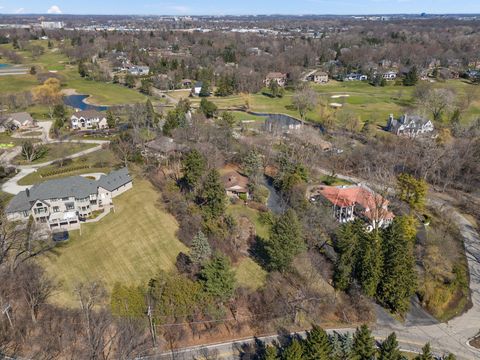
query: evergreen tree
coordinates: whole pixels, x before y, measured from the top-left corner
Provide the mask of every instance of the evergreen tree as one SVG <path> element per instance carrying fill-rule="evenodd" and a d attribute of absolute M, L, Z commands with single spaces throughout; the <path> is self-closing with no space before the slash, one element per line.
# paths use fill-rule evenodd
<path fill-rule="evenodd" d="M 269 261 L 268 265 L 271 270 L 285 271 L 290 265 L 294 257 L 304 250 L 305 245 L 300 224 L 296 214 L 293 210 L 289 209 L 282 215 L 275 220 L 270 230 L 270 235 L 265 246 Z"/>
<path fill-rule="evenodd" d="M 358 327 L 353 337 L 352 360 L 372 360 L 376 352 L 375 347 L 375 341 L 372 335 L 370 330 L 367 325 L 362 325 L 359 329 Z"/>
<path fill-rule="evenodd" d="M 370 233 L 363 231 L 359 237 L 359 247 L 358 262 L 355 272 L 360 285 L 367 296 L 373 297 L 375 296 L 380 279 L 382 266 L 381 238 L 378 231 L 375 230 Z"/>
<path fill-rule="evenodd" d="M 277 360 L 278 358 L 278 351 L 276 347 L 272 345 L 270 345 L 266 347 L 264 355 L 262 356 L 262 360 Z"/>
<path fill-rule="evenodd" d="M 415 86 L 419 80 L 418 71 L 416 67 L 417 66 L 413 66 L 405 76 L 403 80 L 404 87 L 405 86 Z"/>
<path fill-rule="evenodd" d="M 449 354 L 442 359 L 444 360 L 456 360 L 456 356 L 450 353 L 451 354 Z"/>
<path fill-rule="evenodd" d="M 213 102 L 209 101 L 205 98 L 203 98 L 200 103 L 200 111 L 208 118 L 213 118 L 216 113 L 218 108 L 217 107 Z"/>
<path fill-rule="evenodd" d="M 379 353 L 378 360 L 402 360 L 403 358 L 400 351 L 395 333 L 392 333 L 383 341 L 379 348 Z"/>
<path fill-rule="evenodd" d="M 204 81 L 200 91 L 199 94 L 200 97 L 206 97 L 210 96 L 210 84 L 206 81 Z"/>
<path fill-rule="evenodd" d="M 271 96 L 275 98 L 279 96 L 279 86 L 276 80 L 271 80 L 269 84 L 269 88 L 271 93 Z"/>
<path fill-rule="evenodd" d="M 178 115 L 178 111 L 176 109 L 168 111 L 162 130 L 162 131 L 165 136 L 172 136 L 173 130 L 174 130 L 180 126 L 179 116 Z"/>
<path fill-rule="evenodd" d="M 81 77 L 86 77 L 88 75 L 88 71 L 86 66 L 84 62 L 82 61 L 80 61 L 78 65 L 78 72 Z"/>
<path fill-rule="evenodd" d="M 327 333 L 321 328 L 315 325 L 314 325 L 311 330 L 307 332 L 307 336 L 304 345 L 304 360 L 331 360 L 332 348 Z"/>
<path fill-rule="evenodd" d="M 304 359 L 303 354 L 303 349 L 302 344 L 299 340 L 295 338 L 292 341 L 285 349 L 282 358 L 284 360 L 302 360 Z"/>
<path fill-rule="evenodd" d="M 116 120 L 114 115 L 112 111 L 109 108 L 106 113 L 107 124 L 110 129 L 115 128 L 116 124 Z"/>
<path fill-rule="evenodd" d="M 252 149 L 243 157 L 242 166 L 243 171 L 254 184 L 258 183 L 263 173 L 263 160 L 261 155 L 256 149 Z"/>
<path fill-rule="evenodd" d="M 150 128 L 157 125 L 158 123 L 158 117 L 154 109 L 152 102 L 151 102 L 149 98 L 146 102 L 145 107 L 145 120 Z"/>
<path fill-rule="evenodd" d="M 385 231 L 383 241 L 383 255 L 384 261 L 381 280 L 378 288 L 377 299 L 386 307 L 395 312 L 402 314 L 408 310 L 411 296 L 415 293 L 417 283 L 416 281 L 415 262 L 412 242 L 404 232 L 402 228 L 401 218 L 394 219 L 394 223 Z"/>
<path fill-rule="evenodd" d="M 404 173 L 399 175 L 397 179 L 398 195 L 399 199 L 408 203 L 412 209 L 420 209 L 424 206 L 428 189 L 428 185 L 425 180 L 416 178 L 409 174 Z"/>
<path fill-rule="evenodd" d="M 361 222 L 356 222 L 344 224 L 339 230 L 335 244 L 335 249 L 338 254 L 337 260 L 335 264 L 335 270 L 333 279 L 335 288 L 344 291 L 348 289 L 351 283 L 355 266 L 359 239 L 359 235 L 363 231 Z"/>
<path fill-rule="evenodd" d="M 187 188 L 192 191 L 195 190 L 198 184 L 206 169 L 206 160 L 202 154 L 197 150 L 193 149 L 184 156 L 182 163 L 183 180 L 185 183 Z"/>
<path fill-rule="evenodd" d="M 200 279 L 203 285 L 205 292 L 223 301 L 230 299 L 233 295 L 236 285 L 235 274 L 231 267 L 230 260 L 225 256 L 217 253 L 214 258 L 207 262 L 204 266 L 200 274 Z"/>
<path fill-rule="evenodd" d="M 226 199 L 225 190 L 220 182 L 220 176 L 217 170 L 213 169 L 207 174 L 204 182 L 201 196 L 201 200 L 200 205 L 203 211 L 205 217 L 209 219 L 217 219 L 223 215 L 224 215 L 226 207 Z"/>
<path fill-rule="evenodd" d="M 427 343 L 422 349 L 422 354 L 419 355 L 415 357 L 415 360 L 433 360 L 435 359 L 432 353 L 431 352 L 431 347 L 429 343 Z"/>
<path fill-rule="evenodd" d="M 132 74 L 127 74 L 125 78 L 125 86 L 127 86 L 129 88 L 134 88 L 135 86 L 135 79 Z"/>
<path fill-rule="evenodd" d="M 193 263 L 200 264 L 211 256 L 212 252 L 207 237 L 200 230 L 195 236 L 192 241 L 190 257 Z"/>

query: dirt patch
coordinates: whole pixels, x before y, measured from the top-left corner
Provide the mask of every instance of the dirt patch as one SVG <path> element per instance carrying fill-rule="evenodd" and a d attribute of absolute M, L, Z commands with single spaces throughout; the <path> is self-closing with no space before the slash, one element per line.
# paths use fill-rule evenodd
<path fill-rule="evenodd" d="M 480 349 L 480 334 L 478 335 L 474 338 L 469 341 L 468 344 L 478 349 Z"/>
<path fill-rule="evenodd" d="M 66 88 L 68 89 L 63 89 L 62 88 L 61 93 L 66 96 L 75 95 L 80 95 L 76 90 L 71 88 Z"/>

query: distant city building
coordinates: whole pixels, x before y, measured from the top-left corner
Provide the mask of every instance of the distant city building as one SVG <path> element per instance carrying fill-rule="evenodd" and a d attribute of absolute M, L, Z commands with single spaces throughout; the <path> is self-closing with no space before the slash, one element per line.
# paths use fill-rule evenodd
<path fill-rule="evenodd" d="M 64 22 L 58 21 L 59 22 L 51 21 L 42 21 L 41 23 L 41 27 L 44 29 L 63 29 L 65 25 Z"/>

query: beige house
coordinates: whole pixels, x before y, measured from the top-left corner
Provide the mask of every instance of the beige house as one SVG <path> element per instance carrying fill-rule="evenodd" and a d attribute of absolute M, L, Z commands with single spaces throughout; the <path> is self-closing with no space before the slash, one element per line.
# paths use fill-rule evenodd
<path fill-rule="evenodd" d="M 310 75 L 309 80 L 316 83 L 321 84 L 328 83 L 329 79 L 329 77 L 327 73 L 323 71 L 316 71 L 316 72 Z"/>
<path fill-rule="evenodd" d="M 93 180 L 78 176 L 52 180 L 35 185 L 17 194 L 10 202 L 6 208 L 7 218 L 11 221 L 27 222 L 31 217 L 36 223 L 46 225 L 50 230 L 63 229 L 76 229 L 80 227 L 80 222 L 89 218 L 94 211 L 110 210 L 113 206 L 112 199 L 126 191 L 132 188 L 132 180 L 126 167 L 102 176 L 97 180 Z"/>
<path fill-rule="evenodd" d="M 8 130 L 26 130 L 31 129 L 36 127 L 37 125 L 36 121 L 32 118 L 30 114 L 26 112 L 21 112 L 17 113 L 12 113 L 7 115 L 1 119 L 0 124 L 0 131 L 2 132 Z"/>
<path fill-rule="evenodd" d="M 268 73 L 264 81 L 265 86 L 269 87 L 272 81 L 276 81 L 277 83 L 280 87 L 284 87 L 286 84 L 288 75 L 284 73 L 276 72 L 270 72 L 272 73 Z"/>
<path fill-rule="evenodd" d="M 231 171 L 222 176 L 222 182 L 225 189 L 226 193 L 229 198 L 239 198 L 244 195 L 248 200 L 250 197 L 249 191 L 248 189 L 249 179 L 245 176 L 242 175 L 236 171 Z"/>
<path fill-rule="evenodd" d="M 103 113 L 95 110 L 86 110 L 82 111 L 75 112 L 71 117 L 71 123 L 72 129 L 78 129 L 82 130 L 93 129 L 107 129 L 108 125 L 106 117 Z"/>

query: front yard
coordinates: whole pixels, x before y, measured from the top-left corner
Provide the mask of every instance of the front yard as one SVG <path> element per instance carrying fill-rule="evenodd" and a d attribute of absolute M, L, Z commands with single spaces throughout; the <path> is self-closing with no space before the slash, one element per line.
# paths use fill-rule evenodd
<path fill-rule="evenodd" d="M 47 149 L 46 154 L 42 157 L 32 162 L 28 162 L 23 158 L 21 154 L 17 156 L 13 159 L 13 163 L 20 165 L 39 164 L 64 158 L 85 150 L 98 146 L 98 144 L 74 143 L 68 142 L 63 143 L 53 143 L 45 145 Z"/>

